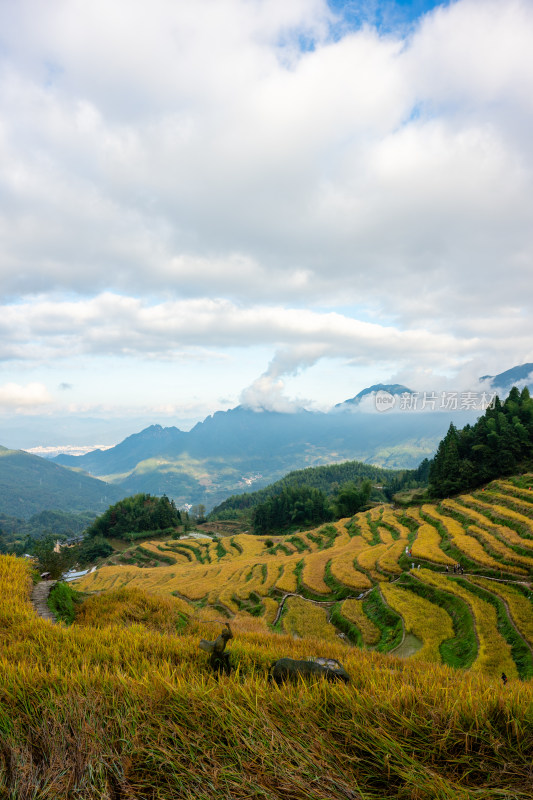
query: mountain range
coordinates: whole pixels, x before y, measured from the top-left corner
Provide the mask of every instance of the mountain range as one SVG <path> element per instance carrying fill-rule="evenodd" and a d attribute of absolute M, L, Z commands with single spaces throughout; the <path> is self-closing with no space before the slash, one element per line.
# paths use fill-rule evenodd
<path fill-rule="evenodd" d="M 126 495 L 144 491 L 156 494 L 166 493 L 180 505 L 202 503 L 209 509 L 230 495 L 263 487 L 293 470 L 351 460 L 356 460 L 390 468 L 415 468 L 424 457 L 431 455 L 452 421 L 460 427 L 476 419 L 474 412 L 369 414 L 357 412 L 349 404 L 333 413 L 255 411 L 240 406 L 208 417 L 187 433 L 173 427 L 151 426 L 107 450 L 96 450 L 81 456 L 60 455 L 53 460 L 62 466 L 75 467 L 113 483 Z"/>
<path fill-rule="evenodd" d="M 188 432 L 155 424 L 129 436 L 112 448 L 92 451 L 82 456 L 61 455 L 49 460 L 17 450 L 0 449 L 0 513 L 26 519 L 44 509 L 58 509 L 66 511 L 101 511 L 124 496 L 144 492 L 160 495 L 165 493 L 181 506 L 203 503 L 208 510 L 233 494 L 260 489 L 292 471 L 308 467 L 356 460 L 390 469 L 415 468 L 423 458 L 431 456 L 452 422 L 458 427 L 474 422 L 480 411 L 461 411 L 414 413 L 399 410 L 398 395 L 410 390 L 400 384 L 375 384 L 326 412 L 313 412 L 302 409 L 289 413 L 253 410 L 241 406 L 209 416 Z M 533 370 L 531 362 L 494 376 L 483 376 L 503 394 L 513 382 L 524 382 Z M 396 398 L 395 413 L 366 413 L 364 409 L 378 392 L 387 392 Z"/>
<path fill-rule="evenodd" d="M 46 509 L 54 509 L 71 512 L 96 511 L 100 513 L 123 496 L 123 491 L 118 487 L 106 483 L 83 472 L 66 469 L 43 458 L 21 451 L 0 447 L 0 514 L 25 519 Z"/>
<path fill-rule="evenodd" d="M 81 456 L 58 455 L 54 460 L 64 466 L 80 468 L 116 485 L 126 494 L 144 491 L 156 494 L 166 493 L 180 505 L 203 503 L 208 510 L 230 495 L 262 488 L 293 470 L 351 460 L 356 460 L 390 469 L 415 468 L 423 458 L 431 456 L 452 421 L 458 428 L 475 421 L 481 410 L 416 413 L 400 410 L 399 396 L 411 391 L 402 384 L 375 384 L 359 392 L 356 396 L 336 405 L 330 412 L 311 412 L 302 408 L 290 413 L 254 410 L 241 406 L 213 414 L 187 432 L 174 427 L 150 426 L 108 450 L 96 450 Z M 533 371 L 533 364 L 525 364 L 490 377 L 492 386 L 505 393 L 514 382 L 524 382 Z M 388 393 L 394 397 L 396 413 L 364 413 L 362 400 L 370 401 L 380 393 Z"/>

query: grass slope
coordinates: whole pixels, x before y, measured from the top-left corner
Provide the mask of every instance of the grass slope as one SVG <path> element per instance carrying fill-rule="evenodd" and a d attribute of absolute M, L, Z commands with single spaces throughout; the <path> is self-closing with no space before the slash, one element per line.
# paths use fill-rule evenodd
<path fill-rule="evenodd" d="M 243 633 L 230 643 L 231 656 L 239 670 L 215 682 L 198 647 L 199 637 L 213 638 L 214 626 L 197 621 L 180 635 L 152 630 L 138 621 L 124 628 L 127 595 L 120 596 L 108 603 L 108 626 L 97 629 L 88 617 L 83 625 L 53 625 L 36 617 L 28 602 L 31 585 L 25 560 L 0 556 L 0 626 L 4 635 L 0 663 L 0 796 L 15 800 L 178 800 L 243 800 L 257 797 L 266 800 L 487 800 L 498 797 L 515 800 L 532 796 L 533 684 L 512 680 L 506 685 L 480 672 L 458 672 L 440 665 L 415 663 L 312 638 L 297 639 L 271 634 Z M 304 657 L 309 654 L 341 658 L 351 676 L 351 684 L 303 683 L 278 688 L 266 682 L 268 665 L 278 656 Z M 164 626 L 173 612 L 172 602 L 151 600 L 152 615 Z M 142 607 L 139 594 L 131 598 L 132 608 Z"/>

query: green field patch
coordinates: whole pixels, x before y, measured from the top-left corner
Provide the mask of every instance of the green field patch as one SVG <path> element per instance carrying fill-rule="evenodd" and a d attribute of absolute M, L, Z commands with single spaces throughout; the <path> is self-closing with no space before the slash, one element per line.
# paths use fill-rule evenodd
<path fill-rule="evenodd" d="M 301 537 L 294 535 L 292 535 L 285 540 L 289 542 L 295 547 L 298 552 L 302 552 L 307 551 L 311 552 L 311 549 L 308 544 L 301 539 Z"/>
<path fill-rule="evenodd" d="M 379 642 L 375 645 L 374 649 L 382 653 L 386 653 L 395 648 L 400 644 L 403 633 L 403 623 L 401 617 L 386 604 L 383 599 L 378 587 L 374 587 L 365 598 L 363 601 L 363 609 L 365 613 L 381 632 L 381 636 Z"/>
<path fill-rule="evenodd" d="M 425 599 L 443 608 L 451 616 L 455 637 L 441 642 L 439 649 L 443 663 L 456 668 L 467 668 L 472 665 L 478 655 L 478 646 L 475 629 L 475 624 L 470 610 L 466 602 L 453 593 L 437 589 L 410 575 L 404 575 L 399 579 L 399 584 Z"/>
<path fill-rule="evenodd" d="M 354 623 L 348 620 L 342 615 L 341 608 L 342 602 L 337 602 L 332 606 L 330 613 L 330 622 L 342 633 L 343 633 L 350 643 L 354 645 L 362 648 L 364 645 L 362 634 Z"/>
<path fill-rule="evenodd" d="M 489 591 L 464 579 L 456 578 L 456 582 L 468 591 L 494 606 L 497 614 L 497 629 L 511 647 L 511 654 L 516 664 L 519 676 L 523 679 L 528 679 L 533 677 L 533 659 L 531 651 L 510 620 L 504 603 L 500 598 Z"/>

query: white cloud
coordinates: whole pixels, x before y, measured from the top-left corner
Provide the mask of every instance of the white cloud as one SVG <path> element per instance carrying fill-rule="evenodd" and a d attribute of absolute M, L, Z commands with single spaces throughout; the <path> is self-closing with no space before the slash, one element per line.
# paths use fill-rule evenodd
<path fill-rule="evenodd" d="M 52 403 L 53 399 L 44 385 L 40 383 L 33 382 L 23 386 L 15 383 L 7 383 L 0 386 L 0 410 L 4 412 L 8 411 L 20 413 L 32 413 L 37 409 Z"/>
<path fill-rule="evenodd" d="M 284 378 L 324 358 L 340 358 L 353 364 L 391 364 L 391 371 L 425 369 L 437 362 L 442 372 L 476 360 L 502 369 L 531 357 L 530 333 L 533 245 L 533 146 L 530 134 L 533 121 L 533 7 L 528 0 L 458 0 L 434 10 L 409 32 L 378 33 L 370 24 L 353 31 L 338 28 L 325 0 L 175 0 L 51 1 L 22 0 L 0 6 L 0 293 L 2 302 L 0 359 L 46 363 L 68 352 L 88 359 L 99 354 L 158 359 L 201 356 L 230 347 L 266 346 L 277 354 L 255 388 L 279 398 Z M 300 41 L 314 42 L 304 53 Z"/>
<path fill-rule="evenodd" d="M 63 359 L 82 354 L 97 354 L 163 358 L 179 356 L 191 349 L 211 348 L 216 351 L 225 347 L 248 347 L 272 343 L 281 350 L 271 364 L 269 374 L 278 377 L 283 374 L 293 374 L 324 357 L 344 357 L 355 363 L 369 363 L 375 360 L 414 358 L 429 362 L 438 357 L 451 364 L 477 346 L 475 338 L 461 339 L 420 329 L 401 330 L 397 327 L 359 321 L 335 312 L 324 313 L 305 309 L 264 306 L 241 307 L 227 300 L 196 299 L 167 302 L 151 305 L 134 298 L 105 293 L 89 300 L 59 301 L 43 300 L 0 308 L 0 330 L 3 339 L 0 360 Z"/>
<path fill-rule="evenodd" d="M 4 18 L 8 58 L 3 70 L 0 91 L 5 120 L 1 136 L 6 200 L 3 208 L 4 292 L 31 292 L 57 288 L 86 292 L 108 288 L 204 295 L 207 281 L 215 294 L 256 302 L 260 294 L 280 303 L 298 297 L 307 302 L 337 303 L 345 295 L 360 295 L 412 318 L 411 287 L 422 280 L 422 300 L 432 305 L 440 298 L 444 313 L 453 311 L 457 295 L 471 291 L 470 272 L 485 279 L 477 290 L 482 301 L 496 303 L 514 291 L 498 279 L 502 269 L 512 268 L 518 283 L 528 282 L 531 251 L 531 142 L 514 134 L 531 115 L 530 81 L 533 20 L 528 2 L 459 2 L 431 13 L 409 39 L 378 35 L 369 27 L 332 41 L 326 39 L 328 12 L 324 2 L 295 3 L 286 12 L 278 2 L 145 3 L 41 4 L 25 0 Z M 302 55 L 294 44 L 302 30 L 319 37 L 315 49 Z M 445 279 L 451 288 L 441 297 L 431 288 Z M 58 64 L 46 87 L 45 71 Z"/>

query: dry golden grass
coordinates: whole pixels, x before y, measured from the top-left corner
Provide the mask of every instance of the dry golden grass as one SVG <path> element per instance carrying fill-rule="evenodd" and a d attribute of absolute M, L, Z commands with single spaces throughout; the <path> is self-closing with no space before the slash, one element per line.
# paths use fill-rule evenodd
<path fill-rule="evenodd" d="M 309 609 L 292 608 L 294 624 L 306 633 L 315 627 L 320 637 L 295 638 L 266 631 L 265 620 L 245 616 L 231 622 L 236 636 L 227 647 L 238 672 L 215 681 L 209 671 L 207 654 L 198 649 L 199 638 L 214 639 L 220 631 L 220 614 L 215 623 L 214 609 L 200 608 L 183 635 L 164 635 L 139 624 L 106 627 L 53 625 L 37 618 L 27 601 L 31 585 L 25 560 L 5 557 L 0 558 L 2 651 L 0 655 L 0 723 L 1 737 L 0 796 L 10 800 L 168 800 L 209 800 L 222 797 L 306 800 L 409 798 L 416 800 L 471 800 L 494 797 L 524 800 L 531 796 L 531 765 L 529 747 L 533 683 L 511 678 L 507 686 L 479 671 L 459 672 L 433 663 L 420 664 L 346 646 L 328 629 L 324 639 L 324 615 L 313 616 Z M 279 657 L 305 658 L 311 655 L 340 659 L 351 677 L 351 684 L 300 683 L 279 688 L 267 683 L 267 668 Z"/>
<path fill-rule="evenodd" d="M 533 556 L 533 540 L 522 537 L 515 530 L 504 525 L 494 523 L 486 514 L 488 513 L 500 517 L 505 516 L 497 511 L 501 507 L 478 500 L 470 495 L 464 495 L 460 497 L 461 503 L 456 503 L 457 509 L 461 514 L 477 523 L 488 530 L 496 533 L 509 543 L 518 545 L 531 550 Z"/>
<path fill-rule="evenodd" d="M 286 610 L 283 615 L 282 620 L 283 627 L 286 632 L 293 636 L 301 638 L 313 636 L 327 642 L 338 642 L 339 638 L 333 625 L 329 624 L 327 612 L 315 604 L 297 597 L 289 597 L 285 603 Z"/>
<path fill-rule="evenodd" d="M 386 573 L 395 575 L 400 574 L 402 570 L 398 563 L 399 559 L 404 552 L 405 548 L 405 540 L 399 539 L 391 544 L 383 555 L 378 558 L 377 565 L 380 570 Z"/>
<path fill-rule="evenodd" d="M 513 562 L 513 566 L 506 566 L 507 571 L 524 574 L 528 574 L 528 570 L 514 565 L 519 564 L 524 565 L 530 569 L 533 568 L 533 558 L 517 554 L 484 528 L 476 525 L 471 525 L 467 528 L 467 532 L 478 537 L 488 544 L 490 548 L 504 559 L 508 561 Z"/>
<path fill-rule="evenodd" d="M 338 532 L 335 542 L 335 547 L 342 547 L 350 542 L 351 538 L 348 531 L 346 526 L 351 523 L 352 518 L 342 518 L 333 523 L 332 523 Z"/>
<path fill-rule="evenodd" d="M 506 506 L 505 506 L 494 503 L 490 505 L 494 513 L 506 519 L 517 521 L 533 536 L 533 519 L 525 514 L 516 511 Z M 505 495 L 499 494 L 493 494 L 494 498 L 499 499 L 507 499 Z M 509 498 L 514 502 L 515 502 L 515 498 Z M 519 500 L 516 504 L 521 505 Z M 531 540 L 529 540 L 531 547 Z"/>
<path fill-rule="evenodd" d="M 502 563 L 488 554 L 480 543 L 474 537 L 467 534 L 460 523 L 452 517 L 441 514 L 432 506 L 428 505 L 424 505 L 422 511 L 433 520 L 441 523 L 445 528 L 456 547 L 470 558 L 480 564 L 488 567 L 502 569 Z"/>
<path fill-rule="evenodd" d="M 312 591 L 321 594 L 329 594 L 330 590 L 323 578 L 326 565 L 332 556 L 332 547 L 318 552 L 307 555 L 304 562 L 304 566 L 302 574 L 302 578 L 304 585 Z"/>
<path fill-rule="evenodd" d="M 283 572 L 276 582 L 276 586 L 279 590 L 290 593 L 296 591 L 297 587 L 297 578 L 294 570 L 300 558 L 299 556 L 292 556 L 284 559 L 282 564 L 283 568 Z"/>
<path fill-rule="evenodd" d="M 233 539 L 234 545 L 241 549 L 244 557 L 255 559 L 265 553 L 265 546 L 264 541 L 262 538 L 248 534 L 239 534 L 231 538 Z"/>
<path fill-rule="evenodd" d="M 242 534 L 222 541 L 226 554 L 220 559 L 216 543 L 204 542 L 200 548 L 206 563 L 200 563 L 195 554 L 192 561 L 154 567 L 106 566 L 80 580 L 77 587 L 89 592 L 100 592 L 125 587 L 142 590 L 161 597 L 179 595 L 180 610 L 198 623 L 218 620 L 226 612 L 244 632 L 266 631 L 277 615 L 278 603 L 267 596 L 274 587 L 285 593 L 296 593 L 298 585 L 295 570 L 298 563 L 303 562 L 302 579 L 304 587 L 326 597 L 331 596 L 331 591 L 324 579 L 327 564 L 333 580 L 357 594 L 371 587 L 373 581 L 382 581 L 384 574 L 394 575 L 402 573 L 399 561 L 405 549 L 409 532 L 389 506 L 380 506 L 365 514 L 355 515 L 354 522 L 362 534 L 350 536 L 345 526 L 352 520 L 340 520 L 334 524 L 338 534 L 331 547 L 319 551 L 319 544 L 308 536 L 318 534 L 321 528 L 297 534 L 310 550 L 271 554 L 266 545 L 268 538 Z M 484 550 L 479 542 L 465 531 L 453 517 L 441 513 L 430 503 L 424 509 L 431 519 L 445 525 L 456 546 L 483 566 L 501 568 L 501 563 Z M 425 559 L 450 566 L 455 562 L 440 549 L 440 536 L 435 526 L 423 521 L 418 509 L 401 510 L 418 523 L 417 537 L 412 548 L 413 562 Z M 479 529 L 474 525 L 472 531 L 503 557 L 521 566 L 511 567 L 515 571 L 532 566 L 526 557 L 517 555 L 495 536 L 503 526 L 491 525 L 486 521 Z M 155 554 L 174 555 L 173 550 L 181 544 L 174 540 L 143 543 L 143 548 Z M 265 612 L 262 618 L 254 618 L 246 609 L 252 592 L 251 605 L 257 605 L 256 595 L 261 596 Z M 360 612 L 357 624 L 364 622 L 366 642 L 370 642 L 376 634 L 372 623 Z M 379 532 L 386 543 L 369 545 L 373 535 L 369 525 L 369 518 L 379 525 Z M 477 510 L 458 504 L 457 508 L 444 502 L 449 511 L 482 516 Z M 395 540 L 385 525 L 399 532 L 400 538 Z M 191 539 L 190 546 L 198 549 L 198 542 Z M 276 542 L 285 543 L 284 537 L 276 537 Z M 205 606 L 198 609 L 200 599 Z"/>
<path fill-rule="evenodd" d="M 166 558 L 172 558 L 175 563 L 183 563 L 187 561 L 186 557 L 175 552 L 166 545 L 166 543 L 158 541 L 143 541 L 141 546 L 143 550 L 153 554 L 155 559 L 159 558 L 162 556 Z"/>
<path fill-rule="evenodd" d="M 385 544 L 380 544 L 366 549 L 357 556 L 357 562 L 361 568 L 370 572 L 373 578 L 378 579 L 381 577 L 375 570 L 377 561 L 388 549 L 389 545 Z"/>
<path fill-rule="evenodd" d="M 531 484 L 531 485 L 527 487 L 519 488 L 512 483 L 505 481 L 498 481 L 491 484 L 494 486 L 505 496 L 515 501 L 520 499 L 515 495 L 520 495 L 526 505 L 531 509 L 533 504 L 533 475 L 525 475 L 524 477 L 528 478 Z"/>
<path fill-rule="evenodd" d="M 423 522 L 418 529 L 416 538 L 413 543 L 411 549 L 413 559 L 425 560 L 440 564 L 452 565 L 456 562 L 441 550 L 441 537 L 439 532 L 433 525 Z"/>
<path fill-rule="evenodd" d="M 373 534 L 369 526 L 369 516 L 368 512 L 360 512 L 353 517 L 353 523 L 360 533 L 362 537 L 367 543 L 371 542 L 373 538 Z"/>
<path fill-rule="evenodd" d="M 477 584 L 499 596 L 505 603 L 510 613 L 510 616 L 519 632 L 530 644 L 533 643 L 533 603 L 510 584 L 506 584 L 498 581 L 482 578 L 470 578 L 472 582 Z"/>
<path fill-rule="evenodd" d="M 390 507 L 385 507 L 382 516 L 382 522 L 394 528 L 400 534 L 400 539 L 407 540 L 410 530 L 398 520 L 397 516 L 399 512 L 394 512 Z"/>
<path fill-rule="evenodd" d="M 265 611 L 264 620 L 267 625 L 271 625 L 273 624 L 277 614 L 279 606 L 278 602 L 272 598 L 268 597 L 263 597 L 262 601 L 265 607 Z"/>
<path fill-rule="evenodd" d="M 422 524 L 423 520 L 420 513 L 420 509 L 417 507 L 409 507 L 404 510 L 404 515 L 414 520 L 420 524 Z"/>
<path fill-rule="evenodd" d="M 98 594 L 87 599 L 83 604 L 76 617 L 76 624 L 100 628 L 118 624 L 124 626 L 136 624 L 141 624 L 158 631 L 169 634 L 176 633 L 177 629 L 183 626 L 183 615 L 189 616 L 192 611 L 191 605 L 176 597 L 149 594 L 137 588 L 123 587 L 117 590 Z"/>
<path fill-rule="evenodd" d="M 342 603 L 341 610 L 342 615 L 348 620 L 354 623 L 361 633 L 364 643 L 369 646 L 375 645 L 379 642 L 381 635 L 380 629 L 368 618 L 363 609 L 362 600 L 352 599 L 347 599 Z"/>
<path fill-rule="evenodd" d="M 412 656 L 412 660 L 432 661 L 438 663 L 442 662 L 439 647 L 442 642 L 454 636 L 452 620 L 445 610 L 408 590 L 400 588 L 394 584 L 381 583 L 381 590 L 387 603 L 403 618 L 406 632 L 410 632 L 423 641 L 423 646 Z"/>
<path fill-rule="evenodd" d="M 378 532 L 380 539 L 383 544 L 391 544 L 395 541 L 390 531 L 386 527 L 378 526 Z"/>
<path fill-rule="evenodd" d="M 331 560 L 330 567 L 331 574 L 334 579 L 357 592 L 363 591 L 371 586 L 369 578 L 363 573 L 355 568 L 354 564 L 354 560 L 358 554 L 368 547 L 366 542 L 360 537 L 352 537 L 346 545 L 333 548 L 329 551 Z"/>
<path fill-rule="evenodd" d="M 479 646 L 478 655 L 471 668 L 471 670 L 484 672 L 493 676 L 499 676 L 502 671 L 514 678 L 518 677 L 517 669 L 511 654 L 511 647 L 497 630 L 497 617 L 495 607 L 478 597 L 461 586 L 453 579 L 426 569 L 417 571 L 417 577 L 429 584 L 443 590 L 454 593 L 466 601 L 470 608 L 474 617 Z"/>

